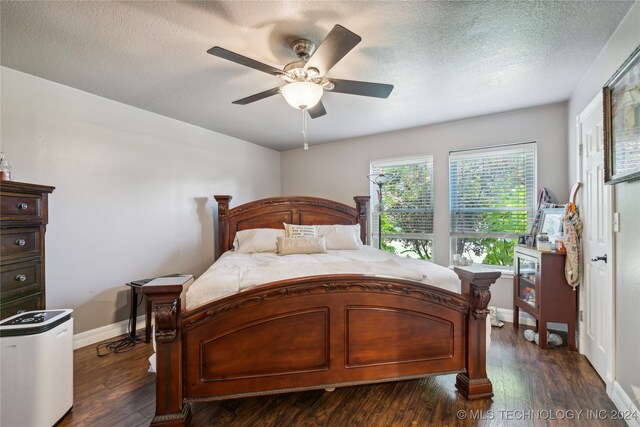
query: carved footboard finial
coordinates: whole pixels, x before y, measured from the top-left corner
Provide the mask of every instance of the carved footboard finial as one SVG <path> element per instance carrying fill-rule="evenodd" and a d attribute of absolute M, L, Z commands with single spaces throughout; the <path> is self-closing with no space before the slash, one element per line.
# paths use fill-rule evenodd
<path fill-rule="evenodd" d="M 475 309 L 473 311 L 473 316 L 477 319 L 481 320 L 486 318 L 489 313 L 488 304 L 491 297 L 491 293 L 489 289 L 482 289 L 475 287 L 473 289 L 473 293 Z"/>
<path fill-rule="evenodd" d="M 489 312 L 488 305 L 491 297 L 490 286 L 500 277 L 502 273 L 477 266 L 469 267 L 455 267 L 454 271 L 458 274 L 462 284 L 462 294 L 468 297 L 470 302 L 469 313 L 467 317 L 467 337 L 466 372 L 458 374 L 456 380 L 456 387 L 460 393 L 470 400 L 493 397 L 492 385 L 486 374 L 486 318 Z"/>
<path fill-rule="evenodd" d="M 156 304 L 155 329 L 155 337 L 158 342 L 171 342 L 176 339 L 178 325 L 177 324 L 177 317 L 178 311 L 177 306 L 179 300 L 175 299 L 171 302 L 162 304 Z"/>
<path fill-rule="evenodd" d="M 151 424 L 167 426 L 185 426 L 191 417 L 190 406 L 183 403 L 182 388 L 182 340 L 180 316 L 185 307 L 186 290 L 193 281 L 193 276 L 185 275 L 184 276 L 172 277 L 170 282 L 158 283 L 150 282 L 142 287 L 142 291 L 147 297 L 155 309 L 155 338 L 157 346 L 156 355 L 156 412 Z"/>

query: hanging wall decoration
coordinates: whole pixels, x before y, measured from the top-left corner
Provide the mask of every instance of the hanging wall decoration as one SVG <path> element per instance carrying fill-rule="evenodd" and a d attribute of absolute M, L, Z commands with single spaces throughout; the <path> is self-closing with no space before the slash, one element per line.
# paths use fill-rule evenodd
<path fill-rule="evenodd" d="M 640 179 L 640 46 L 638 46 L 631 55 L 603 87 L 604 123 L 605 173 L 605 184 L 614 184 L 629 180 Z"/>

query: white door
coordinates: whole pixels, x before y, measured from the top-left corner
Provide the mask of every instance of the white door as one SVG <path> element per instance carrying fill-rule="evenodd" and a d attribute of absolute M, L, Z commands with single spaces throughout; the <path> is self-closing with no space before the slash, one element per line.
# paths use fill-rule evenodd
<path fill-rule="evenodd" d="M 613 380 L 613 327 L 612 292 L 612 260 L 611 245 L 612 187 L 604 184 L 603 112 L 600 95 L 578 117 L 579 147 L 583 187 L 579 209 L 583 224 L 583 236 L 584 276 L 580 291 L 580 350 L 589 360 L 609 389 Z"/>

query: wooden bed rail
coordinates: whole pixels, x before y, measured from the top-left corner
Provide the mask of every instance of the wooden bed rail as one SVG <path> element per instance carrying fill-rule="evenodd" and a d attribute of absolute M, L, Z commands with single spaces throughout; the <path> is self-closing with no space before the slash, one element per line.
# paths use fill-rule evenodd
<path fill-rule="evenodd" d="M 487 307 L 491 297 L 490 286 L 501 276 L 500 272 L 477 266 L 455 267 L 454 270 L 461 281 L 461 293 L 469 298 L 469 313 L 467 320 L 466 348 L 467 350 L 465 366 L 467 372 L 458 374 L 456 378 L 456 389 L 469 400 L 493 397 L 492 384 L 487 376 L 486 369 L 486 318 L 489 312 Z"/>

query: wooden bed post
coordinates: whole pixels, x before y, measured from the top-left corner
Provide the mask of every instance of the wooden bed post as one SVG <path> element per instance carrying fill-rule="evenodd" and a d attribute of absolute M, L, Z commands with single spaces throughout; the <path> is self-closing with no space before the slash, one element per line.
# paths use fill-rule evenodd
<path fill-rule="evenodd" d="M 367 210 L 370 196 L 355 196 L 354 199 L 356 203 L 356 210 L 358 214 L 358 223 L 360 224 L 361 238 L 362 241 L 365 245 L 369 243 L 368 240 L 367 219 Z"/>
<path fill-rule="evenodd" d="M 174 426 L 183 426 L 187 424 L 191 417 L 190 405 L 183 403 L 183 375 L 181 315 L 185 308 L 185 296 L 187 288 L 194 281 L 192 276 L 180 276 L 174 284 L 152 284 L 143 285 L 142 291 L 147 297 L 155 310 L 156 371 L 156 410 L 151 425 Z"/>
<path fill-rule="evenodd" d="M 461 394 L 469 400 L 493 397 L 492 384 L 486 374 L 486 317 L 489 312 L 487 307 L 491 297 L 490 286 L 500 277 L 501 273 L 478 266 L 470 266 L 468 267 L 455 267 L 454 270 L 460 278 L 462 286 L 462 294 L 468 297 L 470 305 L 467 323 L 467 336 L 466 372 L 458 374 L 456 378 L 456 387 Z"/>
<path fill-rule="evenodd" d="M 227 217 L 227 213 L 229 209 L 229 203 L 233 196 L 227 195 L 214 195 L 214 199 L 218 202 L 218 234 L 217 240 L 218 244 L 217 253 L 216 259 L 224 253 L 227 249 L 225 246 L 229 236 L 229 223 Z"/>

